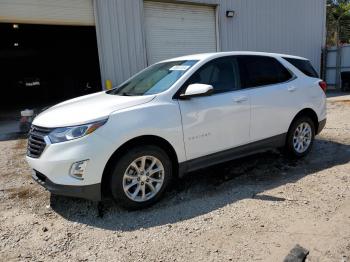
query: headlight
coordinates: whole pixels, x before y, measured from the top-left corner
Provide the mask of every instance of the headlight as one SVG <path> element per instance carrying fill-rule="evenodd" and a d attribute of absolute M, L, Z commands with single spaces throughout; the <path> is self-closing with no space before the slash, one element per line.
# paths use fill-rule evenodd
<path fill-rule="evenodd" d="M 107 119 L 87 124 L 77 126 L 57 128 L 50 132 L 48 136 L 52 144 L 53 143 L 58 143 L 68 141 L 75 139 L 80 138 L 89 134 L 93 132 L 100 127 L 104 125 L 107 121 Z"/>

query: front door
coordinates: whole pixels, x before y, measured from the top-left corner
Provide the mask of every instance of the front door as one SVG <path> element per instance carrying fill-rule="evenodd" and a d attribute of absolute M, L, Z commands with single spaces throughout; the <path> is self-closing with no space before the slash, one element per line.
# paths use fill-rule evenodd
<path fill-rule="evenodd" d="M 209 96 L 192 98 L 187 100 L 179 100 L 179 104 L 182 117 L 185 147 L 188 161 L 190 160 L 229 149 L 248 143 L 250 139 L 249 131 L 250 127 L 250 102 L 249 91 L 240 89 L 240 79 L 237 61 L 234 57 L 227 57 L 223 58 L 219 58 L 209 62 L 203 66 L 186 82 L 185 86 L 196 83 L 213 85 L 214 93 Z"/>

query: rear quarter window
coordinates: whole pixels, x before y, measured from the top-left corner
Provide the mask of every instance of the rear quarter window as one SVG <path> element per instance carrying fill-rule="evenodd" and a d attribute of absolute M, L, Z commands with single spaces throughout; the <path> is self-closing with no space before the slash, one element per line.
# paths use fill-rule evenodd
<path fill-rule="evenodd" d="M 288 58 L 284 57 L 283 59 L 284 59 L 290 63 L 298 69 L 307 76 L 315 78 L 319 78 L 319 76 L 315 69 L 313 67 L 310 61 L 309 60 L 305 60 L 292 58 Z"/>

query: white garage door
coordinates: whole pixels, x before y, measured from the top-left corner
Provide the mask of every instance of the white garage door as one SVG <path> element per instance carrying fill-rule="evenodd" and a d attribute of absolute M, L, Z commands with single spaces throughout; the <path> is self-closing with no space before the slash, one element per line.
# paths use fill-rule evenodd
<path fill-rule="evenodd" d="M 46 24 L 69 25 L 94 25 L 93 5 L 92 0 L 0 0 L 0 22 Z"/>
<path fill-rule="evenodd" d="M 158 2 L 146 1 L 144 4 L 144 8 L 146 39 L 146 44 L 148 63 L 152 64 L 161 60 L 179 56 L 198 53 L 213 52 L 217 51 L 216 22 L 216 15 L 215 8 L 210 6 L 205 6 L 184 4 L 162 3 Z"/>

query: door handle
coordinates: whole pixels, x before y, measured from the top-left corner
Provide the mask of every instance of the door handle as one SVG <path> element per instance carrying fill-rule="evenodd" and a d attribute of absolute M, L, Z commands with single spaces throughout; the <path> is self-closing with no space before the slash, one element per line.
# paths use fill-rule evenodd
<path fill-rule="evenodd" d="M 289 86 L 287 90 L 290 92 L 293 92 L 297 90 L 297 87 L 293 86 L 290 87 Z"/>
<path fill-rule="evenodd" d="M 234 97 L 234 102 L 239 103 L 243 102 L 248 100 L 248 97 L 244 96 L 239 97 L 235 98 Z"/>

